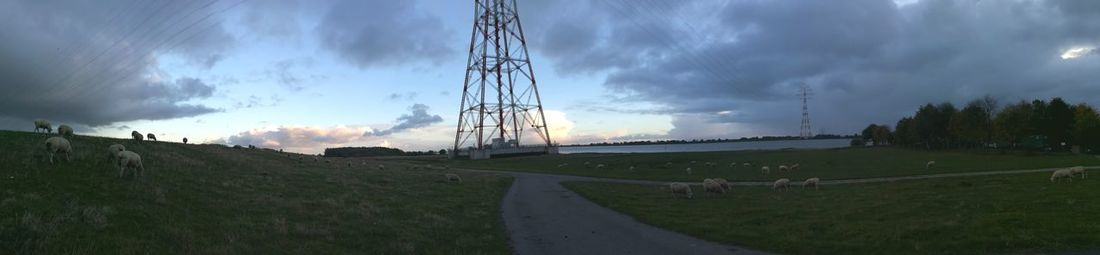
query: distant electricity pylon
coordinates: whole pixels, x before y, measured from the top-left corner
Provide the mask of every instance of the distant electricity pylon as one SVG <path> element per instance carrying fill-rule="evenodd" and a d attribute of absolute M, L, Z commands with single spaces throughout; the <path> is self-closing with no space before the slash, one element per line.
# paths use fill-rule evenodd
<path fill-rule="evenodd" d="M 528 52 L 525 38 L 520 22 L 515 0 L 475 0 L 475 14 L 467 67 L 454 146 L 456 152 L 461 149 L 474 148 L 480 150 L 507 144 L 513 147 L 522 143 L 525 130 L 536 134 L 548 148 L 552 145 Z"/>
<path fill-rule="evenodd" d="M 811 127 L 809 114 L 808 107 L 808 99 L 814 95 L 811 90 L 803 83 L 800 88 L 800 92 L 799 95 L 802 101 L 802 117 L 800 131 L 800 137 L 804 139 L 812 138 L 813 136 Z"/>

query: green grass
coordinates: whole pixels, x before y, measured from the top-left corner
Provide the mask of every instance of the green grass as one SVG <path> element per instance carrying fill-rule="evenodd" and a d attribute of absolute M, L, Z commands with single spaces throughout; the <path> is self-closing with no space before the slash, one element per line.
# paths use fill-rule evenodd
<path fill-rule="evenodd" d="M 510 252 L 499 210 L 501 199 L 511 183 L 511 177 L 489 174 L 460 173 L 465 182 L 458 184 L 444 183 L 441 170 L 408 171 L 389 162 L 367 161 L 370 166 L 362 166 L 362 159 L 351 159 L 355 167 L 347 168 L 345 159 L 336 159 L 334 164 L 308 162 L 300 165 L 283 154 L 266 150 L 233 149 L 215 145 L 189 145 L 159 142 L 136 143 L 131 141 L 81 136 L 71 140 L 76 151 L 72 162 L 48 163 L 44 149 L 45 136 L 22 132 L 0 131 L 0 216 L 0 254 L 48 253 L 105 254 L 185 253 L 192 254 L 429 254 L 448 253 L 501 254 Z M 106 160 L 106 147 L 112 143 L 120 143 L 143 156 L 146 169 L 144 179 L 118 178 L 118 170 Z M 385 170 L 373 169 L 379 163 L 392 164 Z"/>
<path fill-rule="evenodd" d="M 803 179 L 813 177 L 825 179 L 842 179 L 964 172 L 1065 167 L 1080 165 L 1100 165 L 1100 160 L 1090 155 L 1058 154 L 1040 154 L 1006 153 L 959 151 L 931 151 L 897 148 L 882 147 L 878 148 L 855 148 L 816 150 L 794 150 L 631 154 L 569 154 L 503 158 L 477 161 L 465 160 L 452 161 L 455 167 L 531 172 L 629 179 L 671 181 L 698 181 L 705 177 L 722 177 L 732 180 L 774 180 L 778 178 Z M 791 165 L 797 163 L 801 165 L 800 171 L 789 173 L 778 173 L 778 165 Z M 769 165 L 773 174 L 765 176 L 760 173 L 760 166 Z M 925 162 L 938 161 L 934 168 L 925 170 Z M 716 162 L 718 167 L 705 167 L 703 162 Z M 688 176 L 684 170 L 690 166 L 694 173 Z M 595 169 L 596 164 L 606 164 L 606 169 Z M 675 165 L 669 168 L 662 166 L 668 161 Z M 730 162 L 738 162 L 737 167 L 729 168 Z M 751 167 L 741 166 L 744 162 L 752 163 Z M 586 168 L 583 162 L 590 162 L 592 167 Z M 569 163 L 566 167 L 556 167 L 562 163 Z M 628 170 L 631 165 L 637 167 L 632 171 Z M 690 161 L 698 161 L 694 166 Z"/>
<path fill-rule="evenodd" d="M 765 187 L 735 187 L 731 193 L 720 195 L 703 195 L 697 186 L 695 199 L 673 199 L 665 187 L 641 185 L 582 182 L 565 183 L 566 187 L 599 204 L 630 215 L 645 223 L 709 240 L 772 252 L 799 254 L 981 254 L 1092 251 L 1100 250 L 1100 221 L 1095 220 L 1100 207 L 1100 181 L 1089 180 L 1055 184 L 1048 181 L 1049 173 L 1036 173 L 881 183 L 824 186 L 819 191 L 795 189 L 791 192 L 777 192 Z"/>

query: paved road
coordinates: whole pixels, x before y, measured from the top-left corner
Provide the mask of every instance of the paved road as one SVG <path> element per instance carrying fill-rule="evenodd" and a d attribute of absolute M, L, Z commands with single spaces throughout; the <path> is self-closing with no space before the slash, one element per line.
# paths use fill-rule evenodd
<path fill-rule="evenodd" d="M 519 254 L 725 254 L 764 254 L 755 251 L 710 242 L 640 223 L 631 217 L 600 206 L 566 189 L 559 183 L 563 181 L 600 179 L 596 178 L 520 173 L 508 173 L 516 178 L 504 199 L 502 208 L 504 221 L 511 237 L 514 251 Z"/>

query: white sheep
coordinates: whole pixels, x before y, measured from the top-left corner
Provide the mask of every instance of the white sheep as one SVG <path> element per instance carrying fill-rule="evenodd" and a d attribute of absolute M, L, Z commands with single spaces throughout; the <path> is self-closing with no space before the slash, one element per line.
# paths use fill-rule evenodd
<path fill-rule="evenodd" d="M 933 167 L 936 163 L 936 161 L 928 161 L 926 164 L 926 169 L 929 169 Z"/>
<path fill-rule="evenodd" d="M 737 163 L 735 162 L 731 162 L 733 163 L 730 163 L 729 167 L 731 168 L 735 168 L 737 165 Z"/>
<path fill-rule="evenodd" d="M 693 161 L 695 160 L 689 162 L 691 163 L 689 164 L 693 165 L 697 163 L 697 161 Z"/>
<path fill-rule="evenodd" d="M 630 166 L 628 169 L 628 171 L 633 171 L 635 170 L 635 166 Z"/>
<path fill-rule="evenodd" d="M 702 184 L 705 192 L 711 193 L 710 192 L 721 194 L 726 192 L 725 191 L 721 185 L 713 179 L 708 178 L 703 180 Z"/>
<path fill-rule="evenodd" d="M 727 191 L 731 190 L 730 189 L 730 185 L 728 181 L 726 179 L 722 178 L 714 178 L 713 180 L 718 183 L 721 187 Z"/>
<path fill-rule="evenodd" d="M 141 157 L 138 154 L 131 151 L 123 151 L 119 153 L 119 157 L 120 179 L 124 176 L 126 169 L 134 169 L 135 176 L 143 176 L 144 169 Z"/>
<path fill-rule="evenodd" d="M 182 140 L 183 143 L 186 144 L 188 143 L 188 138 L 184 137 Z"/>
<path fill-rule="evenodd" d="M 786 178 L 776 180 L 773 184 L 773 189 L 778 190 L 789 190 L 790 188 L 790 180 Z"/>
<path fill-rule="evenodd" d="M 132 134 L 133 140 L 139 141 L 142 141 L 144 138 L 144 136 L 140 133 L 137 131 L 132 131 L 131 136 Z"/>
<path fill-rule="evenodd" d="M 741 164 L 746 167 L 751 167 L 751 164 L 746 162 L 746 163 Z"/>
<path fill-rule="evenodd" d="M 804 181 L 802 185 L 803 190 L 804 189 L 808 186 L 811 186 L 815 188 L 816 191 L 819 187 L 819 185 L 820 179 L 816 177 L 812 178 L 810 178 Z"/>
<path fill-rule="evenodd" d="M 666 162 L 664 165 L 665 168 L 671 168 L 673 165 L 673 163 L 671 162 Z"/>
<path fill-rule="evenodd" d="M 1071 175 L 1077 176 L 1075 175 L 1080 175 L 1081 180 L 1082 179 L 1086 179 L 1088 175 L 1088 174 L 1085 168 L 1081 166 L 1077 166 L 1069 168 Z"/>
<path fill-rule="evenodd" d="M 677 194 L 681 194 L 686 196 L 688 199 L 692 198 L 693 194 L 691 189 L 689 185 L 683 183 L 675 182 L 669 184 L 669 188 L 673 198 L 677 198 Z"/>
<path fill-rule="evenodd" d="M 35 121 L 34 119 L 35 128 L 34 132 L 36 133 L 40 130 L 43 130 L 44 135 L 45 134 L 52 133 L 53 131 L 52 127 L 49 121 L 42 119 L 36 119 Z"/>
<path fill-rule="evenodd" d="M 1072 182 L 1073 172 L 1069 169 L 1061 169 L 1054 171 L 1050 179 L 1051 182 L 1060 181 L 1061 179 L 1065 179 L 1070 181 L 1071 182 Z"/>
<path fill-rule="evenodd" d="M 778 171 L 783 172 L 787 171 L 789 170 L 788 166 L 784 165 L 779 165 L 778 170 Z"/>
<path fill-rule="evenodd" d="M 62 137 L 51 137 L 45 140 L 46 151 L 49 155 L 50 163 L 54 163 L 53 160 L 54 154 L 60 153 L 64 153 L 67 161 L 71 161 L 70 156 L 72 149 L 71 145 L 68 140 Z"/>
<path fill-rule="evenodd" d="M 124 146 L 120 144 L 113 144 L 108 147 L 107 152 L 108 150 L 108 158 L 113 162 L 111 163 L 117 162 L 119 155 L 119 153 L 126 150 Z"/>
<path fill-rule="evenodd" d="M 689 167 L 684 170 L 686 171 L 688 175 L 691 175 L 693 171 L 692 172 L 692 168 Z"/>
<path fill-rule="evenodd" d="M 591 167 L 591 163 L 587 161 L 585 163 L 584 161 L 584 166 L 585 168 L 589 168 Z"/>
<path fill-rule="evenodd" d="M 457 182 L 461 183 L 462 181 L 461 177 L 455 174 L 446 174 L 445 176 L 448 181 L 453 182 Z"/>
<path fill-rule="evenodd" d="M 65 137 L 73 137 L 74 135 L 73 129 L 70 126 L 66 125 L 60 125 L 57 130 L 59 135 Z"/>
<path fill-rule="evenodd" d="M 568 163 L 562 163 L 557 166 L 558 168 L 562 168 L 568 166 Z"/>
<path fill-rule="evenodd" d="M 761 172 L 763 175 L 767 175 L 770 174 L 770 168 L 768 166 L 765 166 L 761 167 Z"/>
<path fill-rule="evenodd" d="M 157 140 L 156 136 L 152 133 L 148 133 L 147 136 L 147 140 L 152 141 L 157 141 Z"/>
<path fill-rule="evenodd" d="M 801 164 L 796 163 L 796 164 L 791 165 L 789 169 L 791 171 L 797 171 L 799 169 L 800 165 Z"/>
<path fill-rule="evenodd" d="M 602 169 L 606 167 L 604 164 L 597 164 L 596 167 L 598 169 Z"/>
<path fill-rule="evenodd" d="M 705 162 L 704 165 L 708 167 L 713 167 L 717 165 L 713 162 Z"/>
<path fill-rule="evenodd" d="M 383 164 L 379 164 L 378 166 L 377 164 L 377 169 L 380 170 L 385 170 L 385 166 Z"/>

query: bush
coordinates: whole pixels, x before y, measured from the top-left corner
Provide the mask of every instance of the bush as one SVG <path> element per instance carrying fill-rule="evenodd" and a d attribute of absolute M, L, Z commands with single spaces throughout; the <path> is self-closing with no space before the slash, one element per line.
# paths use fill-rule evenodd
<path fill-rule="evenodd" d="M 853 138 L 850 142 L 850 146 L 853 147 L 861 147 L 865 145 L 865 143 L 863 139 L 859 138 Z"/>

